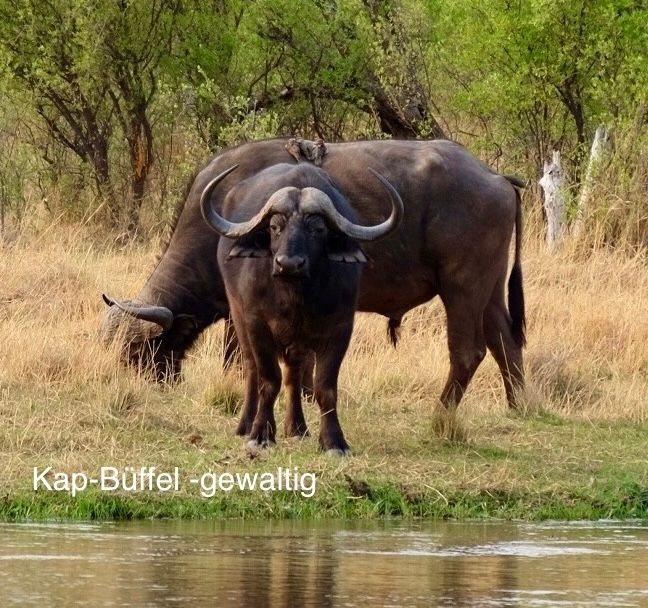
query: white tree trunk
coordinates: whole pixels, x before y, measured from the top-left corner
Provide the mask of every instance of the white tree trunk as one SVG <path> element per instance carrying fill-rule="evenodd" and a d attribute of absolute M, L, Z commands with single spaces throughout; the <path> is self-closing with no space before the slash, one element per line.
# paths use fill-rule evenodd
<path fill-rule="evenodd" d="M 560 156 L 560 152 L 554 150 L 551 163 L 544 162 L 544 172 L 542 177 L 538 183 L 542 187 L 544 194 L 544 206 L 547 218 L 547 244 L 550 249 L 554 248 L 561 242 L 565 229 L 565 221 L 566 217 L 565 210 L 564 175 L 561 167 Z"/>
<path fill-rule="evenodd" d="M 572 234 L 577 237 L 583 232 L 584 226 L 584 222 L 596 184 L 607 159 L 609 154 L 610 142 L 609 134 L 604 125 L 600 125 L 596 131 L 592 146 L 585 178 L 582 187 L 577 209 L 577 215 L 572 228 Z"/>

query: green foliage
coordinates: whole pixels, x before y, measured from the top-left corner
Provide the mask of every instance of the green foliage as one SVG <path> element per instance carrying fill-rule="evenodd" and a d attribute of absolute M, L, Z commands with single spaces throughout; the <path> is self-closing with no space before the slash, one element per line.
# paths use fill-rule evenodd
<path fill-rule="evenodd" d="M 513 3 L 508 0 L 471 1 L 459 3 L 436 1 L 428 3 L 429 9 L 444 15 L 437 25 L 438 39 L 444 41 L 433 48 L 433 54 L 447 72 L 446 81 L 453 94 L 448 102 L 461 114 L 473 115 L 494 146 L 514 147 L 516 138 L 524 142 L 523 153 L 532 157 L 537 167 L 553 148 L 563 148 L 572 161 L 572 170 L 576 175 L 595 129 L 601 121 L 617 120 L 632 113 L 648 84 L 648 70 L 641 56 L 648 43 L 648 33 L 645 27 L 648 11 L 641 3 L 625 0 L 523 0 Z M 462 35 L 456 35 L 458 23 L 462 23 Z"/>
<path fill-rule="evenodd" d="M 32 112 L 45 128 L 48 138 L 37 143 L 47 160 L 47 148 L 52 142 L 76 155 L 80 161 L 91 168 L 97 194 L 104 198 L 113 221 L 117 222 L 121 211 L 112 164 L 115 157 L 118 165 L 126 153 L 132 201 L 124 210 L 135 229 L 146 179 L 153 160 L 152 153 L 153 134 L 147 111 L 156 91 L 158 76 L 157 71 L 162 55 L 168 56 L 177 4 L 170 0 L 159 0 L 86 3 L 81 1 L 44 3 L 27 0 L 12 2 L 8 0 L 0 3 L 0 50 L 9 84 L 19 94 L 28 93 Z M 111 147 L 116 147 L 116 155 L 111 158 Z"/>
<path fill-rule="evenodd" d="M 20 145 L 34 147 L 44 160 L 36 185 L 12 180 L 20 190 L 41 189 L 41 198 L 72 201 L 85 215 L 88 206 L 103 202 L 112 217 L 127 214 L 133 224 L 142 204 L 154 223 L 167 215 L 173 197 L 199 160 L 227 145 L 278 135 L 320 136 L 329 141 L 373 137 L 447 137 L 461 141 L 498 169 L 534 177 L 553 148 L 561 150 L 572 185 L 578 185 L 593 132 L 600 122 L 630 130 L 648 86 L 648 69 L 644 55 L 648 42 L 648 8 L 638 0 L 468 0 L 461 2 L 446 0 L 260 0 L 252 3 L 241 0 L 132 0 L 70 1 L 0 0 L 0 77 L 5 81 L 9 110 L 0 119 L 2 132 L 20 133 Z M 634 180 L 636 165 L 614 171 L 614 179 Z M 634 202 L 641 196 L 634 186 L 627 192 Z M 5 163 L 1 172 L 20 173 Z M 52 198 L 51 190 L 69 189 Z M 636 132 L 643 137 L 644 118 Z M 79 196 L 79 190 L 91 191 L 92 196 Z"/>
<path fill-rule="evenodd" d="M 6 228 L 9 218 L 14 218 L 17 224 L 20 225 L 28 207 L 29 194 L 26 189 L 27 175 L 32 174 L 37 174 L 40 168 L 38 161 L 32 158 L 24 142 L 24 136 L 18 123 L 15 108 L 8 102 L 5 95 L 1 93 L 0 98 L 0 245 L 5 237 Z"/>
<path fill-rule="evenodd" d="M 258 492 L 235 492 L 206 499 L 195 496 L 168 496 L 147 492 L 137 494 L 109 493 L 87 490 L 74 497 L 64 493 L 23 491 L 13 492 L 0 498 L 0 521 L 51 520 L 128 520 L 158 518 L 202 519 L 207 518 L 268 518 L 279 519 L 350 518 L 373 519 L 387 517 L 429 517 L 449 519 L 485 518 L 537 520 L 634 519 L 648 517 L 648 488 L 631 479 L 623 479 L 618 482 L 581 488 L 555 488 L 542 491 L 508 490 L 489 488 L 478 490 L 439 487 L 433 492 L 416 493 L 379 479 L 366 483 L 367 493 L 359 497 L 341 483 L 318 492 L 313 498 L 303 498 L 298 492 L 280 492 L 269 494 Z"/>

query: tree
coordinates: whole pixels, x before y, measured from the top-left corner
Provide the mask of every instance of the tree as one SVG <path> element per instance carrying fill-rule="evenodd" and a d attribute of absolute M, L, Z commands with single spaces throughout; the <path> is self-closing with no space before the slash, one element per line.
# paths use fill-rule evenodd
<path fill-rule="evenodd" d="M 92 70 L 86 58 L 90 43 L 81 26 L 85 13 L 80 4 L 3 1 L 0 5 L 0 47 L 5 55 L 9 74 L 15 79 L 17 86 L 30 90 L 34 108 L 46 125 L 52 138 L 75 153 L 82 161 L 91 165 L 98 192 L 107 196 L 112 218 L 116 221 L 117 213 L 112 195 L 109 161 L 109 143 L 113 130 L 108 82 L 103 71 Z"/>
<path fill-rule="evenodd" d="M 5 55 L 8 71 L 16 85 L 31 92 L 34 109 L 44 122 L 51 137 L 91 166 L 98 194 L 106 201 L 112 223 L 117 224 L 125 219 L 127 232 L 132 235 L 137 229 L 139 212 L 152 162 L 153 133 L 148 112 L 155 95 L 160 62 L 170 51 L 176 16 L 181 4 L 173 0 L 101 0 L 92 4 L 81 0 L 1 0 L 0 5 L 0 51 Z M 130 162 L 130 202 L 125 206 L 115 197 L 110 155 L 111 145 L 120 146 L 113 138 L 118 130 L 127 143 Z"/>
<path fill-rule="evenodd" d="M 202 11 L 186 42 L 182 72 L 197 93 L 198 105 L 208 112 L 207 118 L 199 119 L 200 124 L 209 124 L 211 146 L 218 146 L 228 124 L 246 121 L 251 114 L 256 125 L 258 118 L 272 113 L 280 119 L 279 131 L 287 134 L 314 133 L 327 140 L 339 140 L 359 132 L 368 136 L 382 134 L 403 138 L 444 136 L 424 75 L 425 26 L 418 2 L 413 0 L 307 0 L 297 3 L 287 0 L 263 0 L 250 4 L 231 1 L 218 3 L 216 9 Z"/>
<path fill-rule="evenodd" d="M 534 162 L 538 169 L 553 148 L 564 148 L 571 159 L 572 173 L 577 180 L 594 128 L 610 115 L 631 114 L 642 93 L 640 82 L 645 83 L 645 63 L 641 60 L 648 41 L 645 24 L 648 19 L 648 11 L 641 0 L 470 0 L 460 3 L 444 0 L 427 0 L 428 9 L 443 16 L 438 22 L 437 39 L 447 41 L 436 49 L 436 59 L 446 72 L 446 80 L 455 92 L 450 101 L 465 121 L 465 113 L 473 114 L 494 140 L 503 136 L 532 144 Z"/>
<path fill-rule="evenodd" d="M 113 3 L 108 0 L 105 6 L 105 17 L 98 23 L 104 32 L 103 67 L 109 81 L 108 89 L 114 112 L 128 145 L 130 163 L 132 200 L 128 209 L 126 230 L 131 235 L 138 229 L 140 208 L 144 197 L 146 181 L 153 162 L 153 132 L 149 115 L 150 108 L 157 90 L 160 62 L 169 56 L 176 29 L 176 19 L 181 7 L 180 0 L 123 0 Z"/>
<path fill-rule="evenodd" d="M 295 4 L 272 1 L 260 2 L 255 19 L 256 33 L 264 48 L 266 55 L 275 58 L 265 65 L 275 64 L 274 72 L 279 78 L 277 85 L 281 91 L 289 90 L 291 104 L 300 98 L 307 104 L 314 131 L 324 138 L 340 139 L 344 133 L 327 125 L 327 108 L 338 106 L 348 115 L 348 109 L 364 113 L 375 119 L 381 132 L 398 138 L 443 137 L 445 133 L 430 108 L 434 106 L 428 87 L 422 82 L 424 52 L 420 52 L 425 42 L 424 25 L 417 4 L 390 0 L 312 0 L 299 4 L 297 11 Z M 261 96 L 268 97 L 270 92 L 263 90 Z M 272 79 L 264 78 L 264 88 Z"/>

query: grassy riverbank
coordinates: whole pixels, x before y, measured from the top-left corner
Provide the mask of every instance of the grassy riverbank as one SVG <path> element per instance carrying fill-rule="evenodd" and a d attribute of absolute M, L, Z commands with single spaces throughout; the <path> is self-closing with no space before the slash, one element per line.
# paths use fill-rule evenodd
<path fill-rule="evenodd" d="M 415 516 L 451 518 L 591 519 L 608 518 L 648 518 L 648 488 L 645 460 L 646 425 L 596 424 L 564 421 L 557 418 L 541 416 L 525 420 L 490 420 L 491 428 L 473 429 L 475 437 L 467 443 L 447 444 L 431 440 L 424 452 L 421 447 L 397 450 L 402 470 L 394 471 L 384 462 L 390 449 L 376 454 L 365 453 L 338 463 L 317 454 L 311 446 L 293 446 L 264 452 L 252 463 L 236 457 L 224 464 L 219 448 L 205 449 L 198 454 L 182 456 L 179 449 L 176 462 L 185 462 L 188 470 L 199 474 L 205 471 L 265 472 L 288 466 L 315 473 L 318 487 L 313 497 L 305 498 L 297 492 L 218 492 L 214 498 L 201 498 L 197 487 L 174 493 L 143 492 L 138 494 L 86 491 L 73 498 L 66 492 L 33 491 L 19 484 L 0 499 L 0 517 L 6 519 L 124 519 L 158 517 L 201 518 L 207 517 L 288 518 Z M 506 434 L 507 440 L 497 439 L 496 434 Z"/>
<path fill-rule="evenodd" d="M 315 437 L 291 441 L 280 436 L 276 447 L 258 452 L 246 451 L 243 440 L 233 435 L 242 387 L 240 379 L 220 371 L 221 326 L 214 327 L 202 338 L 186 363 L 186 381 L 174 387 L 154 386 L 117 365 L 115 353 L 105 351 L 96 340 L 96 328 L 102 311 L 101 291 L 129 297 L 138 292 L 152 266 L 160 244 L 118 251 L 105 241 L 71 228 L 59 227 L 39 237 L 20 239 L 0 252 L 0 518 L 263 517 L 379 517 L 387 515 L 454 517 L 556 518 L 648 517 L 648 269 L 645 258 L 602 250 L 587 254 L 569 250 L 550 256 L 533 237 L 525 243 L 524 262 L 529 332 L 526 356 L 529 383 L 522 412 L 507 412 L 499 374 L 490 356 L 482 363 L 452 424 L 455 434 L 450 440 L 434 434 L 434 400 L 442 388 L 447 370 L 444 317 L 440 302 L 434 302 L 408 314 L 398 350 L 388 346 L 383 319 L 361 315 L 340 379 L 341 422 L 355 455 L 346 459 L 331 458 L 317 452 Z M 178 492 L 119 494 L 89 490 L 76 495 L 31 489 L 33 467 L 48 467 L 56 471 L 97 473 L 100 467 L 157 466 L 162 472 L 178 467 L 184 483 Z M 311 498 L 292 492 L 234 492 L 203 499 L 187 479 L 208 472 L 274 472 L 279 466 L 317 475 L 317 490 Z M 313 436 L 318 433 L 316 406 L 306 403 L 306 414 Z M 281 396 L 276 418 L 281 425 L 284 404 Z"/>

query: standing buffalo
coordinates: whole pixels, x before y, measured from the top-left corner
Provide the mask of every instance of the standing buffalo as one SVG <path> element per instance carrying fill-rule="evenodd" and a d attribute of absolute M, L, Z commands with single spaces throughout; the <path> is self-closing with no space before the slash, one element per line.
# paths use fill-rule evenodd
<path fill-rule="evenodd" d="M 401 226 L 381 243 L 367 243 L 364 249 L 369 261 L 363 268 L 357 310 L 380 313 L 398 323 L 406 312 L 439 294 L 446 309 L 450 372 L 440 398 L 446 406 L 457 405 L 488 347 L 500 367 L 509 404 L 514 407 L 516 390 L 523 385 L 524 305 L 520 256 L 521 234 L 521 208 L 515 180 L 495 173 L 458 144 L 447 141 L 407 141 L 390 140 L 329 144 L 320 164 L 349 199 L 360 222 L 369 225 L 384 220 L 380 201 L 382 185 L 367 175 L 366 167 L 371 167 L 387 179 L 403 199 L 405 211 Z M 238 182 L 276 164 L 294 161 L 285 140 L 277 139 L 242 145 L 219 154 L 194 180 L 167 249 L 137 299 L 121 306 L 138 319 L 130 319 L 128 357 L 135 363 L 153 366 L 159 378 L 178 375 L 184 354 L 205 327 L 228 315 L 229 309 L 222 277 L 213 261 L 219 238 L 202 220 L 200 200 L 205 187 L 216 176 L 237 163 L 236 176 L 226 175 L 211 198 L 212 207 L 220 213 L 229 192 Z M 104 335 L 111 337 L 125 313 L 113 305 L 104 322 Z M 508 308 L 505 296 L 510 241 L 516 231 L 514 263 L 508 282 Z"/>
<path fill-rule="evenodd" d="M 285 427 L 287 436 L 304 435 L 307 430 L 301 406 L 301 381 L 304 362 L 310 352 L 315 352 L 316 368 L 314 394 L 321 412 L 320 448 L 344 454 L 348 449 L 337 415 L 337 385 L 339 369 L 351 338 L 361 265 L 367 260 L 357 244 L 383 238 L 395 230 L 402 220 L 403 206 L 398 195 L 386 180 L 377 175 L 391 194 L 393 208 L 390 217 L 378 226 L 367 227 L 356 224 L 352 207 L 325 172 L 309 164 L 278 164 L 257 173 L 230 189 L 222 213 L 229 216 L 228 221 L 210 206 L 212 193 L 236 166 L 214 178 L 202 194 L 203 216 L 214 231 L 226 238 L 220 240 L 217 257 L 230 305 L 230 311 L 242 351 L 247 375 L 245 400 L 238 434 L 249 434 L 251 445 L 262 445 L 275 440 L 274 404 L 281 385 L 280 359 L 286 363 L 286 380 L 289 404 Z"/>

